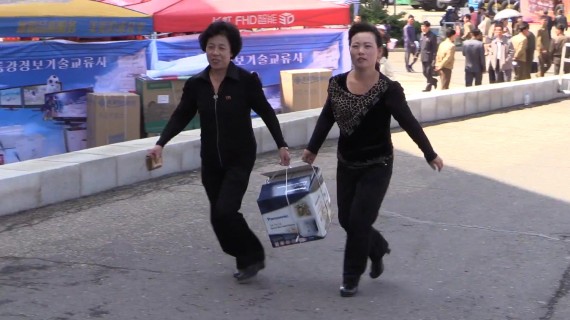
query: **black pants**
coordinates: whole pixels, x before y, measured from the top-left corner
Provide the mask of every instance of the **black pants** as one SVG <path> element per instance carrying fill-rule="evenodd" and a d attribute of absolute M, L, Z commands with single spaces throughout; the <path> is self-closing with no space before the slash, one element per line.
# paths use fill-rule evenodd
<path fill-rule="evenodd" d="M 242 269 L 265 258 L 263 247 L 256 235 L 252 232 L 242 214 L 239 212 L 244 195 L 247 189 L 250 175 L 253 168 L 253 163 L 244 165 L 222 168 L 218 165 L 205 164 L 203 161 L 202 166 L 202 182 L 205 188 L 210 204 L 210 219 L 215 233 L 223 251 L 228 254 L 236 258 L 236 268 Z"/>
<path fill-rule="evenodd" d="M 474 81 L 476 86 L 481 85 L 482 83 L 482 72 L 477 72 L 465 71 L 465 77 L 466 87 L 469 87 L 473 85 L 473 81 Z"/>
<path fill-rule="evenodd" d="M 422 70 L 423 74 L 426 79 L 428 85 L 436 86 L 437 82 L 437 81 L 433 76 L 433 71 L 434 67 L 433 67 L 431 62 L 423 62 L 422 60 Z"/>
<path fill-rule="evenodd" d="M 405 58 L 406 68 L 414 64 L 417 58 L 415 57 L 416 53 L 416 48 L 415 44 L 411 45 L 412 44 L 407 44 L 409 45 L 405 45 Z M 412 58 L 412 62 L 410 64 L 410 58 Z"/>
<path fill-rule="evenodd" d="M 386 252 L 388 244 L 379 231 L 371 227 L 378 216 L 380 207 L 388 188 L 392 173 L 393 161 L 391 158 L 387 163 L 364 168 L 354 169 L 339 163 L 337 169 L 337 198 L 339 222 L 347 234 L 344 257 L 343 278 L 359 278 L 365 271 L 368 257 L 375 259 Z"/>

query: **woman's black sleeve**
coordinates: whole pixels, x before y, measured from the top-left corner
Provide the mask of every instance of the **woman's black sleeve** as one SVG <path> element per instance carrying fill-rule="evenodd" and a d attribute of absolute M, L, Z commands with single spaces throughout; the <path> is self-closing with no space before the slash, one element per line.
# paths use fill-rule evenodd
<path fill-rule="evenodd" d="M 307 148 L 311 153 L 317 154 L 320 148 L 326 139 L 327 136 L 335 121 L 334 115 L 332 110 L 331 101 L 330 95 L 329 95 L 321 112 L 317 121 L 316 125 L 309 142 Z"/>
<path fill-rule="evenodd" d="M 196 93 L 191 82 L 192 79 L 188 79 L 184 85 L 182 97 L 179 103 L 162 132 L 160 137 L 156 144 L 164 147 L 169 141 L 183 130 L 193 118 L 196 115 L 198 107 L 197 108 Z"/>

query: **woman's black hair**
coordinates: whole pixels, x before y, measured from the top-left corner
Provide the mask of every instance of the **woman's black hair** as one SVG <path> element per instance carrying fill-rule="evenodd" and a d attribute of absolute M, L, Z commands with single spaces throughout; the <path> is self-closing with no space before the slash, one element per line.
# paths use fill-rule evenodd
<path fill-rule="evenodd" d="M 209 39 L 215 36 L 222 35 L 226 37 L 230 45 L 231 59 L 233 59 L 238 55 L 242 48 L 242 41 L 240 33 L 237 27 L 229 22 L 223 21 L 215 21 L 208 26 L 199 36 L 199 41 L 201 49 L 205 52 L 206 51 L 207 43 Z"/>
<path fill-rule="evenodd" d="M 359 33 L 365 32 L 369 32 L 373 33 L 376 39 L 376 43 L 379 48 L 383 47 L 383 44 L 382 37 L 376 26 L 364 22 L 360 22 L 352 25 L 348 32 L 349 40 L 349 45 L 351 44 L 353 36 Z"/>

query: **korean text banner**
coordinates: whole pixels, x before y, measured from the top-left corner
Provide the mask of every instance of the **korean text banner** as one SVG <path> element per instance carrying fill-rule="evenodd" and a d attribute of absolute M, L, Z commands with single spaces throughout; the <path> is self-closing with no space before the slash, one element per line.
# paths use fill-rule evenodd
<path fill-rule="evenodd" d="M 294 69 L 323 68 L 333 69 L 333 74 L 349 71 L 351 65 L 348 50 L 347 30 L 343 29 L 305 29 L 301 30 L 288 30 L 252 33 L 243 33 L 243 47 L 241 52 L 234 60 L 235 64 L 248 70 L 257 72 L 261 78 L 264 86 L 278 85 L 280 81 L 280 71 Z M 192 56 L 196 56 L 203 53 L 201 49 L 196 35 L 161 39 L 157 40 L 158 65 Z M 176 76 L 181 74 L 171 74 Z"/>
<path fill-rule="evenodd" d="M 88 43 L 79 43 L 64 41 L 43 41 L 39 42 L 4 43 L 0 45 L 0 88 L 31 86 L 29 85 L 49 84 L 51 80 L 59 83 L 58 89 L 66 90 L 87 87 L 92 87 L 95 91 L 110 92 L 135 90 L 135 76 L 147 72 L 147 48 L 150 41 L 135 41 Z"/>

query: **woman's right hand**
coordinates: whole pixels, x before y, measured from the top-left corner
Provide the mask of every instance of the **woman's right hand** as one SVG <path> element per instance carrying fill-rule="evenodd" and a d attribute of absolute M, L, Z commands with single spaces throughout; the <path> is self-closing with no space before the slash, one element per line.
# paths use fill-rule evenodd
<path fill-rule="evenodd" d="M 307 163 L 312 165 L 315 160 L 317 155 L 306 149 L 303 152 L 301 159 L 303 161 Z"/>
<path fill-rule="evenodd" d="M 148 150 L 148 151 L 147 155 L 152 157 L 155 159 L 160 159 L 162 156 L 163 147 L 159 145 L 155 145 L 152 149 Z"/>

